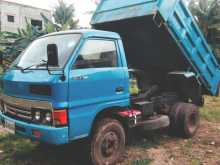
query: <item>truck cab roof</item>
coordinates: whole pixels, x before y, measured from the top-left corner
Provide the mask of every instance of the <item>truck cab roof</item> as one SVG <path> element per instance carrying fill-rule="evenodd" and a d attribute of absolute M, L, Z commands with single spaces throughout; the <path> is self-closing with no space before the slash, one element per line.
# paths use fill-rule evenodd
<path fill-rule="evenodd" d="M 51 33 L 47 35 L 46 35 L 42 37 L 46 37 L 56 35 L 71 34 L 82 34 L 83 36 L 83 37 L 87 38 L 94 37 L 103 38 L 107 38 L 120 39 L 120 38 L 119 34 L 118 34 L 114 32 L 105 31 L 101 30 L 85 29 L 79 29 L 77 30 L 72 30 L 57 32 Z"/>

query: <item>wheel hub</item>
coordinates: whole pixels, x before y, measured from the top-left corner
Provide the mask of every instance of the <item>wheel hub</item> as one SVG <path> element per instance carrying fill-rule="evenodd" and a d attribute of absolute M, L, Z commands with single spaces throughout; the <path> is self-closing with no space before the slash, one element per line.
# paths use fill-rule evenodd
<path fill-rule="evenodd" d="M 195 113 L 193 113 L 189 116 L 188 127 L 189 125 L 189 130 L 192 132 L 196 129 L 197 125 L 197 120 L 198 120 Z"/>
<path fill-rule="evenodd" d="M 115 132 L 110 132 L 108 133 L 104 136 L 103 141 L 101 147 L 101 151 L 104 157 L 111 157 L 115 152 L 116 151 L 117 151 L 119 143 L 119 140 Z"/>

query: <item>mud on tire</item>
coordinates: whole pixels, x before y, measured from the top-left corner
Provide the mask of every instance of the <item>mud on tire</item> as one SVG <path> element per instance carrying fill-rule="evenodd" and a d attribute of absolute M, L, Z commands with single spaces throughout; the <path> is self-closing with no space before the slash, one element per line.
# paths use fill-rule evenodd
<path fill-rule="evenodd" d="M 120 122 L 114 119 L 107 118 L 102 120 L 96 124 L 95 128 L 91 141 L 90 153 L 91 159 L 94 165 L 112 165 L 116 164 L 119 159 L 123 156 L 125 148 L 125 132 L 123 127 Z"/>

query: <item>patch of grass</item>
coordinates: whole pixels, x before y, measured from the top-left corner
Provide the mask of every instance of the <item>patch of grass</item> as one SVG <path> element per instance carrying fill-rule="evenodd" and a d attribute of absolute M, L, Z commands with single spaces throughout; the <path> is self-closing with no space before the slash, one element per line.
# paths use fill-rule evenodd
<path fill-rule="evenodd" d="M 160 145 L 159 141 L 155 141 L 145 140 L 144 141 L 140 141 L 137 145 L 136 143 L 136 147 L 144 149 L 148 149 L 159 146 Z"/>
<path fill-rule="evenodd" d="M 131 163 L 131 165 L 148 165 L 153 161 L 150 159 L 143 159 L 141 160 L 136 160 Z"/>
<path fill-rule="evenodd" d="M 201 117 L 206 120 L 212 122 L 220 122 L 220 106 L 219 108 L 215 107 L 217 108 L 214 107 L 210 108 L 212 107 L 207 107 L 207 106 L 203 108 L 200 110 Z"/>
<path fill-rule="evenodd" d="M 191 163 L 191 165 L 201 165 L 200 159 L 199 161 L 197 158 L 192 158 Z"/>
<path fill-rule="evenodd" d="M 200 110 L 201 117 L 206 120 L 212 122 L 220 122 L 220 97 L 207 97 L 209 96 L 205 97 L 205 106 L 202 108 Z"/>
<path fill-rule="evenodd" d="M 186 145 L 184 146 L 190 149 L 192 148 L 193 143 L 192 139 L 188 139 Z"/>
<path fill-rule="evenodd" d="M 186 142 L 187 143 L 183 145 L 182 148 L 181 148 L 184 155 L 188 155 L 191 156 L 191 152 L 192 146 L 193 142 L 192 144 L 192 139 L 190 139 Z"/>
<path fill-rule="evenodd" d="M 145 150 L 150 148 L 157 147 L 159 146 L 162 138 L 162 136 L 158 136 L 157 134 L 153 134 L 149 133 L 147 137 L 146 135 L 144 139 L 143 137 L 138 139 L 138 140 L 136 139 L 134 143 L 133 141 L 132 147 L 135 147 L 140 148 Z"/>
<path fill-rule="evenodd" d="M 188 141 L 183 145 L 181 149 L 183 153 L 183 155 L 184 155 L 190 158 L 190 161 L 191 165 L 200 165 L 201 163 L 200 159 L 198 159 L 194 153 L 192 151 L 193 143 L 192 139 L 188 139 L 190 140 L 186 140 Z"/>
<path fill-rule="evenodd" d="M 34 143 L 28 139 L 22 138 L 18 136 L 0 133 L 0 165 L 62 165 L 60 164 L 69 165 L 90 165 L 89 159 L 86 155 L 86 148 L 80 144 L 79 143 L 60 146 L 56 146 L 40 143 L 42 144 L 36 143 Z"/>
<path fill-rule="evenodd" d="M 33 144 L 28 140 L 21 138 L 17 136 L 14 136 L 7 134 L 0 133 L 0 164 L 3 165 L 15 165 L 13 164 L 20 165 L 27 164 L 26 161 L 28 161 L 27 158 L 24 158 L 25 155 L 29 155 L 27 154 L 34 148 L 34 144 Z"/>

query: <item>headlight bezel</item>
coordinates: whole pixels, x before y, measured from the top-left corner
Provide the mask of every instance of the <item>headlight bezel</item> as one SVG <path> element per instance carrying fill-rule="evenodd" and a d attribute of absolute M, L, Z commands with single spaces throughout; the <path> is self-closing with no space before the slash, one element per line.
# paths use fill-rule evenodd
<path fill-rule="evenodd" d="M 33 108 L 32 111 L 32 122 L 38 124 L 40 124 L 48 126 L 53 126 L 53 118 L 52 111 L 50 110 L 39 109 Z M 46 120 L 46 114 L 50 114 L 51 117 L 50 121 Z M 36 113 L 39 113 L 37 114 L 39 117 L 39 119 L 36 118 Z"/>

